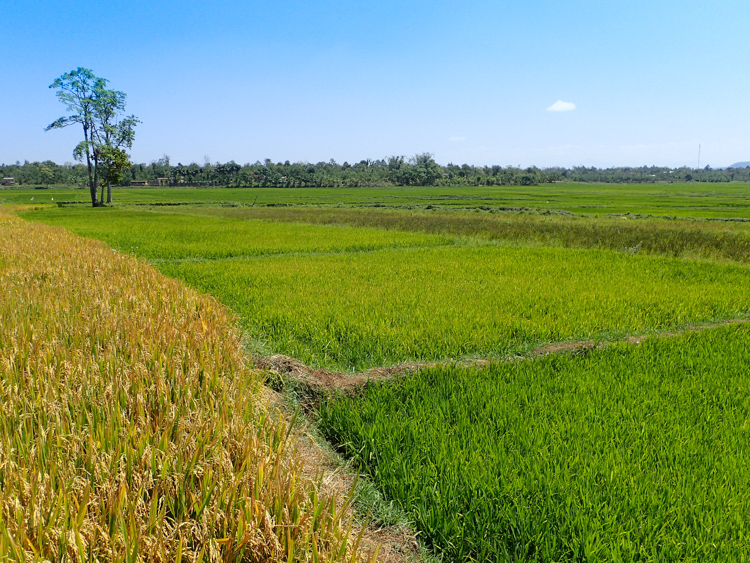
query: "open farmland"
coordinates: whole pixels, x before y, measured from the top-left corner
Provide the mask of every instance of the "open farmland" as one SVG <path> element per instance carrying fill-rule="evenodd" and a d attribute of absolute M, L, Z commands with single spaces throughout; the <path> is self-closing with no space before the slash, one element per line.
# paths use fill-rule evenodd
<path fill-rule="evenodd" d="M 334 208 L 335 199 L 318 206 L 262 208 L 239 205 L 232 207 L 187 204 L 167 208 L 41 209 L 23 215 L 104 240 L 121 252 L 147 258 L 160 270 L 214 296 L 237 312 L 257 354 L 286 354 L 309 365 L 348 372 L 417 361 L 445 362 L 366 389 L 360 396 L 332 399 L 320 409 L 322 426 L 333 443 L 367 470 L 381 490 L 409 512 L 423 535 L 446 560 L 551 561 L 739 561 L 750 558 L 750 531 L 744 517 L 750 508 L 744 464 L 748 449 L 750 335 L 745 325 L 710 329 L 711 324 L 747 319 L 750 311 L 749 229 L 744 222 L 617 218 L 457 211 L 418 209 L 358 209 L 343 189 L 344 209 Z M 743 217 L 749 214 L 745 194 L 735 185 L 710 188 L 733 194 L 731 216 L 713 204 L 690 207 L 688 200 L 652 197 L 659 186 L 624 186 L 621 199 L 632 214 L 667 208 L 686 216 Z M 621 344 L 580 354 L 511 362 L 507 359 L 545 346 L 575 349 L 575 343 L 619 340 L 650 335 L 640 346 Z M 489 368 L 458 367 L 453 361 L 491 359 Z M 423 197 L 423 187 L 402 196 Z M 362 200 L 377 191 L 369 188 L 359 193 Z M 166 200 L 180 195 L 163 189 Z M 585 186 L 573 187 L 583 199 Z M 292 197 L 278 189 L 275 198 Z"/>
<path fill-rule="evenodd" d="M 357 370 L 409 361 L 494 357 L 522 353 L 541 345 L 574 339 L 603 340 L 745 315 L 750 306 L 750 276 L 749 268 L 634 256 L 615 252 L 526 247 L 459 247 L 300 257 L 276 257 L 263 260 L 235 260 L 218 266 L 213 262 L 159 263 L 162 271 L 212 294 L 240 313 L 251 336 L 267 341 L 267 347 L 318 367 Z"/>
<path fill-rule="evenodd" d="M 246 220 L 236 217 L 220 218 L 187 209 L 167 214 L 124 209 L 103 211 L 54 209 L 35 212 L 30 216 L 71 228 L 76 233 L 101 238 L 118 250 L 151 259 L 165 273 L 213 295 L 239 313 L 246 331 L 271 352 L 286 354 L 317 367 L 356 370 L 411 361 L 488 357 L 496 358 L 564 340 L 609 339 L 746 316 L 750 308 L 750 270 L 743 265 L 723 264 L 595 249 L 556 248 L 520 241 L 489 240 L 392 230 Z"/>
<path fill-rule="evenodd" d="M 225 219 L 187 213 L 164 213 L 149 211 L 111 209 L 92 214 L 90 209 L 53 209 L 34 214 L 49 224 L 65 226 L 80 235 L 98 238 L 120 251 L 151 260 L 165 261 L 190 259 L 195 260 L 210 260 L 282 254 L 360 252 L 388 248 L 435 246 L 453 243 L 450 238 L 440 235 L 424 235 L 415 233 L 386 231 L 375 229 L 355 229 L 299 224 L 282 224 L 267 222 Z"/>
<path fill-rule="evenodd" d="M 530 186 L 399 187 L 337 188 L 139 188 L 137 187 L 116 189 L 115 202 L 130 205 L 206 205 L 305 206 L 409 207 L 413 208 L 442 207 L 449 209 L 471 208 L 557 210 L 581 214 L 648 214 L 658 216 L 734 218 L 750 219 L 750 185 L 741 182 L 721 183 L 692 183 L 614 184 L 559 183 Z M 63 188 L 41 189 L 1 188 L 0 204 L 20 204 L 37 203 L 65 202 L 87 203 L 88 190 Z"/>
<path fill-rule="evenodd" d="M 750 222 L 714 219 L 700 220 L 681 220 L 622 215 L 615 217 L 592 217 L 546 213 L 521 213 L 478 210 L 470 211 L 339 208 L 276 208 L 221 207 L 201 209 L 201 214 L 233 218 L 371 228 L 474 238 L 505 243 L 604 249 L 688 258 L 697 258 L 723 261 L 750 262 Z"/>

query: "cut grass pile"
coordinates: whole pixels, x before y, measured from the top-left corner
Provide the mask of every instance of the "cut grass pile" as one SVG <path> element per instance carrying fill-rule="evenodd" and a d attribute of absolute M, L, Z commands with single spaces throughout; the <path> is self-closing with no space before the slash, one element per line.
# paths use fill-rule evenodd
<path fill-rule="evenodd" d="M 0 560 L 55 561 L 347 561 L 361 559 L 349 522 L 344 519 L 348 502 L 321 496 L 315 483 L 304 476 L 303 467 L 294 450 L 294 434 L 282 417 L 270 411 L 260 395 L 257 375 L 247 367 L 234 317 L 212 298 L 197 294 L 133 258 L 113 252 L 100 242 L 83 239 L 59 228 L 27 223 L 0 213 L 0 515 Z"/>
<path fill-rule="evenodd" d="M 413 515 L 422 533 L 449 561 L 745 561 L 750 551 L 750 474 L 747 470 L 750 437 L 750 326 L 742 325 L 665 339 L 649 339 L 637 347 L 621 345 L 593 351 L 587 356 L 562 355 L 529 361 L 496 364 L 482 371 L 456 367 L 427 369 L 385 384 L 370 384 L 360 397 L 335 399 L 321 408 L 321 426 L 329 438 L 369 472 L 382 490 Z"/>

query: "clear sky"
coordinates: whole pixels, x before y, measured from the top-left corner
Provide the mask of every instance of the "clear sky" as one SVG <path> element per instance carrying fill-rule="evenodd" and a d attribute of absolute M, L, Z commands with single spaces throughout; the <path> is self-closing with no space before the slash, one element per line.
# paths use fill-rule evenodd
<path fill-rule="evenodd" d="M 128 94 L 127 111 L 141 118 L 132 152 L 133 161 L 146 163 L 168 154 L 173 162 L 235 161 L 241 164 L 269 158 L 275 161 L 355 161 L 430 152 L 439 163 L 539 166 L 697 166 L 700 143 L 702 166 L 719 167 L 750 159 L 750 0 L 625 0 L 339 1 L 142 0 L 116 1 L 0 0 L 0 77 L 0 163 L 30 160 L 72 161 L 72 150 L 83 135 L 79 129 L 43 131 L 66 110 L 48 87 L 56 77 L 81 65 Z"/>

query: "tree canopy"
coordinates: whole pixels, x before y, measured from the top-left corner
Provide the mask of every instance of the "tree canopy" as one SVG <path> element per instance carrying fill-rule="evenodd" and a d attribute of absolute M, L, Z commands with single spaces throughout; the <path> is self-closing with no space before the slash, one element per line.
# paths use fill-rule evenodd
<path fill-rule="evenodd" d="M 86 162 L 92 206 L 103 205 L 106 186 L 107 204 L 112 202 L 111 186 L 122 181 L 124 173 L 131 165 L 125 148 L 131 149 L 135 134 L 135 127 L 140 121 L 133 115 L 125 116 L 125 93 L 107 88 L 108 80 L 95 76 L 91 70 L 80 67 L 59 77 L 49 87 L 57 91 L 56 96 L 65 105 L 69 115 L 60 117 L 48 126 L 46 130 L 57 129 L 77 124 L 82 126 L 84 138 L 74 149 L 73 155 L 76 160 Z M 101 194 L 97 201 L 97 190 L 101 184 Z"/>

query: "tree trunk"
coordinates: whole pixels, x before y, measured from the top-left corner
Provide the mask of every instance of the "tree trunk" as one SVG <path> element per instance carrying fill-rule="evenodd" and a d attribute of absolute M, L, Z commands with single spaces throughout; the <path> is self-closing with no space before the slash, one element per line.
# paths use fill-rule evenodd
<path fill-rule="evenodd" d="M 93 207 L 97 207 L 97 195 L 95 179 L 92 170 L 91 157 L 88 144 L 89 140 L 88 128 L 84 125 L 84 136 L 86 144 L 86 157 L 88 170 L 89 184 L 90 195 Z"/>
<path fill-rule="evenodd" d="M 96 200 L 97 196 L 98 174 L 98 159 L 96 155 L 94 155 L 94 181 L 92 190 L 94 205 L 95 208 L 98 204 Z"/>
<path fill-rule="evenodd" d="M 111 186 L 109 182 L 107 182 L 107 203 L 110 204 L 112 203 L 112 195 Z"/>

